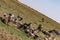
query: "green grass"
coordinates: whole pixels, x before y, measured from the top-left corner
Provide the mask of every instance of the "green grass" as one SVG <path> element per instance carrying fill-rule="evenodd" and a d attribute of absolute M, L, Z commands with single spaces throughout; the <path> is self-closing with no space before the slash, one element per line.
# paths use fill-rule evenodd
<path fill-rule="evenodd" d="M 5 28 L 7 32 L 9 32 L 12 36 L 13 34 L 18 36 L 22 38 L 22 40 L 26 40 L 24 39 L 28 40 L 29 40 L 29 39 L 23 31 L 19 30 L 15 27 L 13 26 L 14 27 L 8 26 L 4 24 L 0 21 L 0 27 L 1 27 Z M 24 37 L 23 38 L 23 36 L 24 36 Z"/>
<path fill-rule="evenodd" d="M 32 23 L 32 27 L 36 27 L 34 28 L 38 27 L 39 24 L 42 24 L 43 26 L 43 30 L 48 30 L 55 29 L 59 31 L 60 31 L 60 24 L 51 19 L 39 12 L 29 7 L 28 6 L 18 2 L 19 1 L 13 0 L 0 0 L 0 17 L 4 12 L 8 13 L 12 13 L 16 16 L 19 15 L 23 17 L 23 20 L 20 22 L 24 23 L 27 22 L 25 23 L 30 23 L 31 22 Z M 12 35 L 16 35 L 20 37 L 24 40 L 32 40 L 34 39 L 29 39 L 23 31 L 19 30 L 14 26 L 8 26 L 4 24 L 0 21 L 0 27 L 1 27 L 5 28 L 7 32 L 8 32 Z M 37 33 L 41 36 L 42 40 L 44 36 L 42 33 Z M 41 22 L 42 17 L 43 18 L 46 20 L 43 22 Z M 60 39 L 60 36 L 55 37 L 59 39 L 58 40 Z M 48 23 L 47 24 L 47 22 L 48 22 Z M 55 34 L 54 33 L 54 35 L 55 35 Z"/>

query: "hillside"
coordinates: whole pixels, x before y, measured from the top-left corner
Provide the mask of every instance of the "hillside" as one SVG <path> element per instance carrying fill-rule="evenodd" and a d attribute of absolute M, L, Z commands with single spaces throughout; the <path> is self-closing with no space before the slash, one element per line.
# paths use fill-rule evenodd
<path fill-rule="evenodd" d="M 21 23 L 32 23 L 32 26 L 31 27 L 37 28 L 39 24 L 42 24 L 43 25 L 43 30 L 47 30 L 48 31 L 48 30 L 56 29 L 56 30 L 60 31 L 60 24 L 50 18 L 42 14 L 43 14 L 27 6 L 28 6 L 22 3 L 17 1 L 17 0 L 0 0 L 0 17 L 5 11 L 6 13 L 11 13 L 14 14 L 15 16 L 20 15 L 24 19 L 21 21 Z M 15 27 L 14 25 L 8 26 L 2 23 L 0 20 L 0 33 L 1 35 L 0 36 L 3 36 L 3 37 L 0 37 L 0 40 L 6 40 L 7 39 L 7 40 L 33 40 L 33 38 L 28 38 L 25 33 L 23 32 L 23 30 L 21 29 L 20 30 Z M 41 40 L 43 40 L 44 37 L 44 34 L 40 32 L 38 33 L 42 39 Z M 60 40 L 60 36 L 58 36 L 55 34 L 53 32 L 54 36 L 56 36 L 57 40 Z M 44 18 L 44 22 L 41 21 L 42 18 Z M 6 35 L 8 35 L 8 37 L 6 39 L 5 38 Z M 5 33 L 3 34 L 3 33 Z M 7 34 L 5 35 L 5 34 Z M 21 30 L 22 30 L 22 31 Z M 4 35 L 4 36 L 3 35 Z M 10 39 L 9 39 L 10 38 Z"/>

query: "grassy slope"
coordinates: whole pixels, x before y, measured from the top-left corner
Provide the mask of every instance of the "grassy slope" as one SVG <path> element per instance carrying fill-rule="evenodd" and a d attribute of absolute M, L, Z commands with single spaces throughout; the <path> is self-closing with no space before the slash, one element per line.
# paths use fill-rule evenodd
<path fill-rule="evenodd" d="M 0 14 L 2 15 L 4 12 L 11 13 L 15 14 L 16 16 L 19 15 L 23 17 L 22 23 L 26 23 L 24 22 L 30 23 L 31 22 L 32 23 L 32 27 L 36 27 L 40 24 L 42 24 L 44 26 L 43 29 L 44 30 L 46 30 L 55 29 L 60 31 L 60 24 L 59 24 L 53 20 L 40 13 L 33 9 L 23 4 L 18 2 L 19 1 L 13 0 L 0 0 Z M 11 27 L 12 26 L 7 26 L 0 22 L 0 27 L 4 27 L 6 31 L 10 33 L 12 35 L 16 35 L 20 37 L 24 40 L 32 40 L 28 38 L 25 34 L 25 33 L 19 30 L 13 26 Z M 45 22 L 41 22 L 41 18 L 45 18 Z M 43 38 L 45 36 L 41 33 L 38 34 Z M 60 36 L 57 36 L 57 39 L 59 40 Z M 48 23 L 47 24 L 47 22 L 48 22 Z M 55 36 L 56 36 L 56 35 L 55 34 Z M 23 36 L 24 36 L 24 37 L 23 38 Z"/>

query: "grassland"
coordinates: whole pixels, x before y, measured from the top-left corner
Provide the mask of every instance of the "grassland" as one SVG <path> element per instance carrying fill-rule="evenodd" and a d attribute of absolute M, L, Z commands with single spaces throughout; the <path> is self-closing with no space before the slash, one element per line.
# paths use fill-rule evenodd
<path fill-rule="evenodd" d="M 0 0 L 0 17 L 4 12 L 9 13 L 11 13 L 15 15 L 15 16 L 19 15 L 24 19 L 20 22 L 24 23 L 27 22 L 25 23 L 30 23 L 31 21 L 32 25 L 31 27 L 35 27 L 34 28 L 38 27 L 39 24 L 42 24 L 43 26 L 43 30 L 48 30 L 55 29 L 59 31 L 60 31 L 60 24 L 55 21 L 51 19 L 39 12 L 31 8 L 26 5 L 22 4 L 23 3 L 16 1 L 18 0 Z M 28 38 L 24 32 L 20 30 L 19 30 L 14 26 L 13 25 L 9 26 L 8 26 L 4 24 L 0 21 L 0 28 L 4 28 L 2 29 L 4 30 L 0 29 L 0 32 L 6 30 L 6 31 L 8 34 L 18 36 L 18 39 L 21 38 L 21 40 L 33 40 L 33 38 Z M 38 33 L 42 39 L 40 40 L 43 40 L 44 36 L 44 33 L 43 35 L 40 31 L 40 33 Z M 57 40 L 60 40 L 60 36 L 58 36 L 53 33 L 54 35 L 55 37 L 56 35 Z M 43 17 L 45 19 L 43 23 L 41 20 Z M 16 38 L 15 40 L 17 40 Z"/>

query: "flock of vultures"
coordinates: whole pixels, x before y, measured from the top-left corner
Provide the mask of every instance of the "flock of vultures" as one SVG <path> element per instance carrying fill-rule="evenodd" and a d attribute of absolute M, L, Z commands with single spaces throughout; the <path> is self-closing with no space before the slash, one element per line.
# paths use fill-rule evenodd
<path fill-rule="evenodd" d="M 0 15 L 0 19 L 4 24 L 9 25 L 9 22 L 11 22 L 16 25 L 18 29 L 21 29 L 22 28 L 26 34 L 30 37 L 31 35 L 34 39 L 35 40 L 40 40 L 41 38 L 40 37 L 36 32 L 38 29 L 38 32 L 42 32 L 46 37 L 45 36 L 44 40 L 56 40 L 56 38 L 55 37 L 51 37 L 51 34 L 49 34 L 54 32 L 56 35 L 60 35 L 60 33 L 56 30 L 55 29 L 48 31 L 42 30 L 42 26 L 43 28 L 42 24 L 39 24 L 37 28 L 36 29 L 32 29 L 30 25 L 33 23 L 23 23 L 23 25 L 20 21 L 24 19 L 18 15 L 16 18 L 15 15 L 11 13 L 10 14 L 4 13 L 1 17 Z M 42 18 L 42 22 L 44 22 L 44 18 Z"/>

